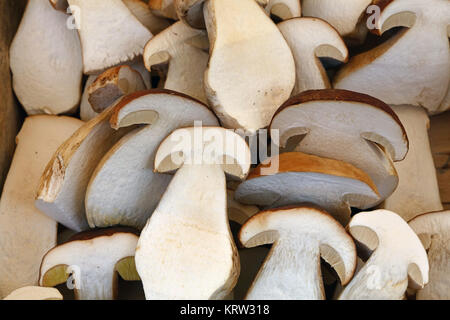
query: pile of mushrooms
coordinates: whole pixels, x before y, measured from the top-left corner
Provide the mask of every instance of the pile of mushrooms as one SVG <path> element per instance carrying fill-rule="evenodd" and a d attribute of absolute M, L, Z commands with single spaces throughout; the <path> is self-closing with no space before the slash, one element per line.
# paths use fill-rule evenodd
<path fill-rule="evenodd" d="M 13 90 L 27 115 L 16 140 L 17 146 L 0 199 L 0 300 L 103 300 L 144 298 L 149 300 L 174 299 L 322 300 L 327 299 L 352 300 L 450 299 L 450 211 L 443 211 L 428 135 L 430 115 L 450 110 L 450 2 L 446 0 L 414 0 L 137 0 L 30 0 L 9 50 Z M 372 8 L 380 9 L 373 29 L 368 25 Z M 381 41 L 379 36 L 396 26 L 400 28 Z M 120 279 L 131 282 L 131 289 L 125 290 Z"/>

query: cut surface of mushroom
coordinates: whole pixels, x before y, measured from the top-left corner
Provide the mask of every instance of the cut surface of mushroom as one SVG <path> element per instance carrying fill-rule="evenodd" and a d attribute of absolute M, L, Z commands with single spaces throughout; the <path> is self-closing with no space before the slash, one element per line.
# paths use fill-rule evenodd
<path fill-rule="evenodd" d="M 89 96 L 88 100 L 95 112 L 100 113 L 110 106 L 114 104 L 114 102 L 123 96 L 138 91 L 146 90 L 145 84 L 139 72 L 126 65 L 122 66 L 114 67 L 105 71 L 89 86 L 88 91 Z"/>
<path fill-rule="evenodd" d="M 386 210 L 377 210 L 369 212 L 363 212 L 355 215 L 349 223 L 348 230 L 357 243 L 364 246 L 373 252 L 366 263 L 345 288 L 338 298 L 342 300 L 403 300 L 408 285 L 415 288 L 422 288 L 428 281 L 429 266 L 426 252 L 418 237 L 405 221 L 396 213 Z"/>
<path fill-rule="evenodd" d="M 323 19 L 332 25 L 344 37 L 359 43 L 363 41 L 368 31 L 363 18 L 365 15 L 366 8 L 371 4 L 372 0 L 353 0 L 349 1 L 345 0 L 302 0 L 302 14 L 306 17 L 315 17 Z"/>
<path fill-rule="evenodd" d="M 376 20 L 376 27 L 381 34 L 394 27 L 401 26 L 410 28 L 398 33 L 392 38 L 375 48 L 366 52 L 353 57 L 338 73 L 334 81 L 334 88 L 346 89 L 369 94 L 381 100 L 390 105 L 406 105 L 421 106 L 427 109 L 430 114 L 444 111 L 440 107 L 449 87 L 450 77 L 450 52 L 448 38 L 448 25 L 450 25 L 450 2 L 446 0 L 432 0 L 425 2 L 418 0 L 401 0 L 389 1 L 380 0 L 373 2 L 383 4 L 380 18 Z"/>
<path fill-rule="evenodd" d="M 265 6 L 265 10 L 268 15 L 272 15 L 282 20 L 285 20 L 301 16 L 301 7 L 300 0 L 269 0 L 267 5 Z"/>
<path fill-rule="evenodd" d="M 203 10 L 204 0 L 173 0 L 175 10 L 179 19 L 184 23 L 189 26 L 196 29 L 205 29 L 205 24 Z"/>
<path fill-rule="evenodd" d="M 43 258 L 40 273 L 40 286 L 52 287 L 72 280 L 76 300 L 111 300 L 117 297 L 117 273 L 125 280 L 132 281 L 140 280 L 135 267 L 134 258 L 138 237 L 133 230 L 125 228 L 112 228 L 87 231 L 76 235 L 69 241 L 50 250 Z"/>
<path fill-rule="evenodd" d="M 247 220 L 260 211 L 258 207 L 251 205 L 247 205 L 240 203 L 234 199 L 235 195 L 234 191 L 227 189 L 227 204 L 228 216 L 229 220 L 233 221 L 241 225 L 243 225 Z"/>
<path fill-rule="evenodd" d="M 352 239 L 341 225 L 325 212 L 312 207 L 293 207 L 261 212 L 253 217 L 242 227 L 239 237 L 242 244 L 247 247 L 252 247 L 273 243 L 272 249 L 254 281 L 245 299 L 252 300 L 294 300 L 325 300 L 320 264 L 320 257 L 324 258 L 336 271 L 342 283 L 346 284 L 351 279 L 356 266 L 356 249 Z"/>
<path fill-rule="evenodd" d="M 399 183 L 397 188 L 392 195 L 388 197 L 382 205 L 382 208 L 393 211 L 403 217 L 405 221 L 409 221 L 418 215 L 427 212 L 443 210 L 439 191 L 439 187 L 436 174 L 436 170 L 431 152 L 428 136 L 429 119 L 424 109 L 419 107 L 409 106 L 392 106 L 392 108 L 398 116 L 403 124 L 407 133 L 409 141 L 409 150 L 404 160 L 394 164 L 399 178 Z"/>
<path fill-rule="evenodd" d="M 328 57 L 343 62 L 347 61 L 348 55 L 348 51 L 346 45 L 337 31 L 323 20 L 315 18 L 295 18 L 279 23 L 278 27 L 282 33 L 291 49 L 294 57 L 296 68 L 296 83 L 292 95 L 295 95 L 304 91 L 314 89 L 327 89 L 331 87 L 327 74 L 318 57 Z"/>
<path fill-rule="evenodd" d="M 219 127 L 177 129 L 161 143 L 155 158 L 155 171 L 160 172 L 169 172 L 179 168 L 158 205 L 141 234 L 136 253 L 136 267 L 143 282 L 146 299 L 222 299 L 228 295 L 236 284 L 239 273 L 239 260 L 237 250 L 232 238 L 228 221 L 226 203 L 226 181 L 224 172 L 239 179 L 246 178 L 250 165 L 250 151 L 244 139 L 235 133 Z"/>
<path fill-rule="evenodd" d="M 405 130 L 397 116 L 386 104 L 370 96 L 350 91 L 329 89 L 325 90 L 313 90 L 305 92 L 290 99 L 281 107 L 273 119 L 270 128 L 279 130 L 281 148 L 286 146 L 289 138 L 302 136 L 300 143 L 296 144 L 295 151 L 348 162 L 368 174 L 375 184 L 380 195 L 380 202 L 390 195 L 398 185 L 398 178 L 392 161 L 400 161 L 405 157 L 408 150 L 408 141 Z"/>
<path fill-rule="evenodd" d="M 10 169 L 5 183 L 0 201 L 0 299 L 4 297 L 16 289 L 26 286 L 38 285 L 39 266 L 43 256 L 51 248 L 56 245 L 57 223 L 36 209 L 34 205 L 34 197 L 40 177 L 47 163 L 59 145 L 84 123 L 76 118 L 41 115 L 26 118 L 21 130 L 16 139 L 17 145 Z"/>
<path fill-rule="evenodd" d="M 116 105 L 111 120 L 112 127 L 116 129 L 128 127 L 135 124 L 145 126 L 126 136 L 115 144 L 104 156 L 93 173 L 88 186 L 85 199 L 87 219 L 91 227 L 106 227 L 120 224 L 142 229 L 157 205 L 170 181 L 171 176 L 159 174 L 153 171 L 153 162 L 158 147 L 162 140 L 174 130 L 180 127 L 193 126 L 195 121 L 201 121 L 204 126 L 218 125 L 218 121 L 214 114 L 203 104 L 191 98 L 172 91 L 164 90 L 150 90 L 136 93 L 128 96 Z"/>
<path fill-rule="evenodd" d="M 241 128 L 253 132 L 268 125 L 277 108 L 289 97 L 295 84 L 295 63 L 290 49 L 280 31 L 254 0 L 215 0 L 206 2 L 204 6 L 205 19 L 210 43 L 210 59 L 204 82 L 205 90 L 209 103 L 220 119 L 223 126 L 230 128 Z"/>
<path fill-rule="evenodd" d="M 26 287 L 20 288 L 14 291 L 2 300 L 59 300 L 63 300 L 63 296 L 61 294 L 57 289 L 53 288 L 49 288 L 34 286 L 30 286 Z"/>
<path fill-rule="evenodd" d="M 68 0 L 70 6 L 78 7 L 78 12 L 74 16 L 76 22 L 79 26 L 79 33 L 82 46 L 83 56 L 84 72 L 88 74 L 96 72 L 100 72 L 115 65 L 132 60 L 143 53 L 143 49 L 148 40 L 152 37 L 151 32 L 143 25 L 138 20 L 129 10 L 122 0 Z"/>
<path fill-rule="evenodd" d="M 58 114 L 72 112 L 76 109 L 80 100 L 81 92 L 82 70 L 83 71 L 81 50 L 77 31 L 66 27 L 67 15 L 54 9 L 48 0 L 29 0 L 20 25 L 10 48 L 10 65 L 13 76 L 13 89 L 28 114 Z"/>
<path fill-rule="evenodd" d="M 150 40 L 145 47 L 144 56 L 145 65 L 148 70 L 155 69 L 159 71 L 162 69 L 167 69 L 167 74 L 161 74 L 161 78 L 165 78 L 164 83 L 164 88 L 180 92 L 186 94 L 206 103 L 203 81 L 205 71 L 207 67 L 209 54 L 188 43 L 193 39 L 203 38 L 206 43 L 208 41 L 206 31 L 193 29 L 181 22 L 177 22 Z"/>
<path fill-rule="evenodd" d="M 450 300 L 450 290 L 449 292 L 450 282 L 449 276 L 450 270 L 450 210 L 445 211 L 428 213 L 418 216 L 409 222 L 410 227 L 413 229 L 422 241 L 422 243 L 427 250 L 430 267 L 429 278 L 429 283 L 422 289 L 417 292 L 416 297 L 417 300 Z"/>
<path fill-rule="evenodd" d="M 37 192 L 35 205 L 44 213 L 70 229 L 77 231 L 88 229 L 88 224 L 86 219 L 84 202 L 87 186 L 92 173 L 103 156 L 121 137 L 131 131 L 131 128 L 117 131 L 111 128 L 109 121 L 114 108 L 110 107 L 94 118 L 87 122 L 60 146 L 47 165 L 42 175 Z"/>
<path fill-rule="evenodd" d="M 170 26 L 170 22 L 166 19 L 156 16 L 152 13 L 148 4 L 141 0 L 124 0 L 124 3 L 133 14 L 143 25 L 149 29 L 152 34 L 156 34 L 160 32 L 169 26 Z"/>
<path fill-rule="evenodd" d="M 319 157 L 297 152 L 279 154 L 278 161 L 278 170 L 270 172 L 263 172 L 270 169 L 265 164 L 259 165 L 237 189 L 235 196 L 239 202 L 263 206 L 267 208 L 274 208 L 308 202 L 319 206 L 324 209 L 345 226 L 350 219 L 351 207 L 366 209 L 371 207 L 380 200 L 376 187 L 368 175 L 361 170 L 345 162 Z"/>
<path fill-rule="evenodd" d="M 89 97 L 88 90 L 91 84 L 96 80 L 98 75 L 89 75 L 86 81 L 81 100 L 80 105 L 80 116 L 81 120 L 86 121 L 88 121 L 98 116 L 98 113 L 94 111 L 90 103 L 89 102 Z"/>

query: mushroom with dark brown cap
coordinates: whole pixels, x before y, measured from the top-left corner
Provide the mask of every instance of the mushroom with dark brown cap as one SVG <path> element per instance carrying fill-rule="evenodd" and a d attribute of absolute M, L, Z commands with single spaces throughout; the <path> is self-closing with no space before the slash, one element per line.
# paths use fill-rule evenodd
<path fill-rule="evenodd" d="M 43 258 L 40 271 L 40 286 L 52 287 L 66 282 L 71 274 L 72 285 L 75 289 L 75 299 L 80 300 L 111 300 L 117 297 L 117 273 L 125 280 L 136 281 L 140 279 L 135 267 L 134 258 L 138 237 L 135 231 L 128 228 L 113 228 L 86 231 L 73 236 L 71 240 L 50 250 Z"/>
<path fill-rule="evenodd" d="M 450 210 L 445 211 L 427 213 L 418 216 L 409 222 L 409 225 L 419 237 L 427 251 L 430 268 L 428 284 L 417 292 L 416 297 L 417 300 L 450 300 L 450 281 L 449 277 L 450 271 Z"/>
<path fill-rule="evenodd" d="M 333 27 L 323 20 L 315 18 L 293 18 L 278 24 L 278 27 L 285 38 L 292 51 L 296 68 L 296 83 L 292 95 L 298 94 L 304 91 L 315 89 L 327 89 L 331 87 L 326 71 L 319 59 L 324 57 L 331 58 L 343 62 L 347 61 L 348 55 L 347 47 L 339 34 Z"/>
<path fill-rule="evenodd" d="M 251 218 L 241 229 L 239 237 L 242 244 L 247 247 L 252 247 L 273 243 L 272 248 L 245 298 L 251 300 L 281 299 L 298 300 L 323 300 L 325 297 L 321 273 L 320 262 L 320 256 L 331 265 L 337 273 L 342 283 L 346 284 L 351 278 L 356 266 L 356 249 L 352 239 L 341 225 L 325 212 L 313 207 L 303 206 L 299 207 L 283 208 L 261 212 Z"/>
<path fill-rule="evenodd" d="M 395 113 L 383 102 L 370 96 L 350 91 L 329 89 L 325 90 L 313 90 L 305 92 L 290 99 L 278 110 L 272 121 L 270 129 L 278 129 L 281 147 L 286 147 L 289 139 L 298 135 L 302 138 L 295 148 L 296 151 L 348 162 L 368 174 L 375 184 L 380 195 L 379 202 L 387 198 L 395 189 L 398 183 L 398 178 L 392 162 L 401 160 L 405 157 L 408 150 L 408 140 L 404 128 Z"/>
<path fill-rule="evenodd" d="M 192 126 L 197 121 L 206 126 L 213 126 L 218 125 L 218 121 L 213 112 L 200 102 L 182 94 L 167 90 L 150 90 L 136 93 L 128 96 L 115 106 L 110 122 L 111 126 L 117 130 L 139 124 L 141 128 L 119 140 L 104 156 L 91 176 L 86 192 L 85 200 L 87 221 L 91 227 L 105 227 L 117 225 L 123 225 L 142 229 L 157 205 L 170 181 L 171 176 L 159 174 L 153 171 L 153 163 L 157 149 L 162 140 L 174 130 L 181 127 Z"/>
<path fill-rule="evenodd" d="M 422 288 L 428 281 L 429 266 L 426 252 L 416 234 L 400 216 L 393 212 L 386 210 L 376 210 L 369 212 L 363 212 L 354 216 L 347 227 L 350 233 L 358 245 L 372 253 L 366 263 L 345 288 L 338 298 L 342 300 L 353 300 L 357 299 L 372 300 L 400 300 L 404 297 L 407 287 Z"/>
<path fill-rule="evenodd" d="M 345 162 L 331 159 L 323 158 L 298 152 L 291 152 L 278 155 L 278 169 L 270 172 L 265 164 L 260 164 L 236 190 L 235 197 L 239 202 L 273 208 L 292 205 L 305 202 L 313 203 L 324 209 L 345 226 L 350 219 L 351 207 L 366 209 L 371 207 L 380 200 L 376 187 L 368 175 L 361 170 Z M 273 157 L 270 161 L 274 161 Z"/>
<path fill-rule="evenodd" d="M 146 299 L 222 299 L 228 295 L 236 284 L 239 273 L 239 258 L 230 230 L 227 214 L 226 183 L 225 173 L 240 179 L 245 178 L 250 167 L 250 151 L 244 139 L 232 131 L 217 127 L 191 128 L 177 129 L 161 143 L 155 158 L 155 172 L 170 172 L 178 169 L 170 184 L 141 234 L 136 252 L 136 266 L 143 282 Z"/>

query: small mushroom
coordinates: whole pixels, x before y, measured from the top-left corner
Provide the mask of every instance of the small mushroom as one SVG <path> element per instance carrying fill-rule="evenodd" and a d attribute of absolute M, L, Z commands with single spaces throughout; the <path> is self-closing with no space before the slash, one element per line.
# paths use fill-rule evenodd
<path fill-rule="evenodd" d="M 400 119 L 404 126 L 410 142 L 408 153 L 403 161 L 394 164 L 399 178 L 399 183 L 394 193 L 387 198 L 381 207 L 388 210 L 394 211 L 408 221 L 423 213 L 443 210 L 436 173 L 435 167 L 428 137 L 429 119 L 424 109 L 419 107 L 409 106 L 393 106 L 392 108 Z"/>
<path fill-rule="evenodd" d="M 89 74 L 102 71 L 110 67 L 132 60 L 143 53 L 144 46 L 152 36 L 151 32 L 143 25 L 139 21 L 129 10 L 122 0 L 68 0 L 69 5 L 79 7 L 78 14 L 74 15 L 74 18 L 79 27 L 79 33 L 82 46 L 83 55 L 84 73 Z"/>
<path fill-rule="evenodd" d="M 353 238 L 365 249 L 373 251 L 368 261 L 345 288 L 339 297 L 340 300 L 400 300 L 404 297 L 407 287 L 422 288 L 428 281 L 429 266 L 426 252 L 416 234 L 400 216 L 388 210 L 378 210 L 369 212 L 362 212 L 353 217 L 349 224 L 348 229 Z"/>
<path fill-rule="evenodd" d="M 215 0 L 206 2 L 204 6 L 205 19 L 210 43 L 210 59 L 204 82 L 206 95 L 210 104 L 220 119 L 223 126 L 230 128 L 240 128 L 253 132 L 268 125 L 278 107 L 289 98 L 295 84 L 295 63 L 290 49 L 280 31 L 254 0 Z"/>
<path fill-rule="evenodd" d="M 320 257 L 324 259 L 334 268 L 343 284 L 347 283 L 353 275 L 356 265 L 356 249 L 352 239 L 341 225 L 324 211 L 311 207 L 291 207 L 261 212 L 253 217 L 242 227 L 239 237 L 242 244 L 247 247 L 252 247 L 274 243 L 270 252 L 247 294 L 246 300 L 305 300 L 321 300 L 325 299 L 320 263 Z"/>
<path fill-rule="evenodd" d="M 94 118 L 87 122 L 60 146 L 48 163 L 42 174 L 37 191 L 35 206 L 43 212 L 68 228 L 77 231 L 87 230 L 88 226 L 86 218 L 84 201 L 87 186 L 92 173 L 103 156 L 121 137 L 130 132 L 134 128 L 127 128 L 117 131 L 111 128 L 109 121 L 113 111 L 112 106 Z"/>
<path fill-rule="evenodd" d="M 197 121 L 201 121 L 204 126 L 218 125 L 217 117 L 203 104 L 187 96 L 171 91 L 159 89 L 139 92 L 128 96 L 119 102 L 115 107 L 110 122 L 111 126 L 116 130 L 134 125 L 144 126 L 120 140 L 105 154 L 92 175 L 85 195 L 86 214 L 90 227 L 104 227 L 118 225 L 130 226 L 139 229 L 143 228 L 151 214 L 155 209 L 163 193 L 170 181 L 170 176 L 153 173 L 153 162 L 158 147 L 162 140 L 174 130 L 180 127 L 191 126 Z"/>
<path fill-rule="evenodd" d="M 285 20 L 297 17 L 301 17 L 301 3 L 300 5 L 301 0 L 269 0 L 267 5 L 265 6 L 265 10 L 267 14 L 277 17 L 278 19 Z"/>
<path fill-rule="evenodd" d="M 34 198 L 38 182 L 45 166 L 59 145 L 84 123 L 76 118 L 44 115 L 27 117 L 16 139 L 17 145 L 0 201 L 0 300 L 14 290 L 26 286 L 33 286 L 38 284 L 39 266 L 42 258 L 49 249 L 56 245 L 57 235 L 57 223 L 38 210 L 34 205 Z"/>
<path fill-rule="evenodd" d="M 126 65 L 121 65 L 123 66 L 114 67 L 107 70 L 97 77 L 95 81 L 89 86 L 88 91 L 89 96 L 88 101 L 95 112 L 100 113 L 110 106 L 114 104 L 115 101 L 124 96 L 132 93 L 146 89 L 145 84 L 139 72 Z"/>
<path fill-rule="evenodd" d="M 302 0 L 302 12 L 303 16 L 321 18 L 329 23 L 345 38 L 347 38 L 350 43 L 357 44 L 362 43 L 367 35 L 368 29 L 365 24 L 366 22 L 364 19 L 367 7 L 371 4 L 372 0 Z"/>
<path fill-rule="evenodd" d="M 405 130 L 395 113 L 384 103 L 370 96 L 350 91 L 327 89 L 307 91 L 288 100 L 278 111 L 272 121 L 270 129 L 278 129 L 281 147 L 291 147 L 287 144 L 289 139 L 296 136 L 301 138 L 300 142 L 296 144 L 295 151 L 343 161 L 351 164 L 368 174 L 375 184 L 380 195 L 380 202 L 387 198 L 396 189 L 398 182 L 398 178 L 392 162 L 401 160 L 405 157 L 408 150 L 408 141 Z"/>
<path fill-rule="evenodd" d="M 206 103 L 206 99 L 204 91 L 203 78 L 208 62 L 209 54 L 193 46 L 188 42 L 194 39 L 204 38 L 204 42 L 208 42 L 206 31 L 193 29 L 181 22 L 177 22 L 150 40 L 147 44 L 144 51 L 144 62 L 148 70 L 156 69 L 158 72 L 162 69 L 167 69 L 165 73 L 160 72 L 164 88 L 180 92 L 186 94 Z"/>
<path fill-rule="evenodd" d="M 449 276 L 450 272 L 450 211 L 448 211 L 434 212 L 425 214 L 418 216 L 409 222 L 409 225 L 419 237 L 428 253 L 428 258 L 430 266 L 429 283 L 422 289 L 417 292 L 416 297 L 417 300 L 450 300 L 450 280 Z"/>
<path fill-rule="evenodd" d="M 53 288 L 49 288 L 34 286 L 30 286 L 26 287 L 20 288 L 14 291 L 2 300 L 22 300 L 20 301 L 29 300 L 63 300 L 63 296 L 61 294 L 57 289 Z"/>
<path fill-rule="evenodd" d="M 318 89 L 329 89 L 331 86 L 326 71 L 318 57 L 328 57 L 342 62 L 346 62 L 348 57 L 348 51 L 346 46 L 338 32 L 326 22 L 322 20 L 314 18 L 293 18 L 278 24 L 278 27 L 282 33 L 291 49 L 294 57 L 296 68 L 296 84 L 291 95 L 295 95 L 307 90 Z"/>
<path fill-rule="evenodd" d="M 381 15 L 375 24 L 377 31 L 381 34 L 394 27 L 402 26 L 409 27 L 375 48 L 355 56 L 339 71 L 334 80 L 334 88 L 346 89 L 368 94 L 377 98 L 390 105 L 412 105 L 426 108 L 432 114 L 443 110 L 439 108 L 448 90 L 450 81 L 450 52 L 448 39 L 449 35 L 450 15 L 450 2 L 445 0 L 428 0 L 425 6 L 423 0 L 377 0 L 373 2 L 381 7 Z"/>
<path fill-rule="evenodd" d="M 282 153 L 278 158 L 278 169 L 269 173 L 266 164 L 259 165 L 237 189 L 235 196 L 238 201 L 247 204 L 251 204 L 273 208 L 292 205 L 300 203 L 309 202 L 319 206 L 324 209 L 345 226 L 350 219 L 351 207 L 367 209 L 379 201 L 379 195 L 376 187 L 368 175 L 361 170 L 345 162 L 319 157 L 298 152 Z"/>
<path fill-rule="evenodd" d="M 69 241 L 50 250 L 43 258 L 40 270 L 40 286 L 53 287 L 68 281 L 73 286 L 76 300 L 111 300 L 117 298 L 118 284 L 117 273 L 123 279 L 129 281 L 136 281 L 140 280 L 135 267 L 134 258 L 138 237 L 134 230 L 126 228 L 114 228 L 85 231 L 76 235 Z"/>
<path fill-rule="evenodd" d="M 148 4 L 141 0 L 123 0 L 124 3 L 133 14 L 144 26 L 148 28 L 153 35 L 157 34 L 169 26 L 170 26 L 170 22 L 166 19 L 156 16 L 152 13 Z"/>
<path fill-rule="evenodd" d="M 79 104 L 81 93 L 82 69 L 82 56 L 77 32 L 66 27 L 67 16 L 63 13 L 56 10 L 51 6 L 48 0 L 29 0 L 20 25 L 10 48 L 10 66 L 12 71 L 14 91 L 28 114 L 57 114 L 74 112 Z"/>
<path fill-rule="evenodd" d="M 170 184 L 141 234 L 136 252 L 136 267 L 142 279 L 146 298 L 150 300 L 157 299 L 222 299 L 228 295 L 236 284 L 239 273 L 239 260 L 237 250 L 232 238 L 227 216 L 226 182 L 225 173 L 240 179 L 246 178 L 250 165 L 250 151 L 244 139 L 232 131 L 217 127 L 177 129 L 162 142 L 155 157 L 155 172 L 170 172 L 178 169 Z"/>

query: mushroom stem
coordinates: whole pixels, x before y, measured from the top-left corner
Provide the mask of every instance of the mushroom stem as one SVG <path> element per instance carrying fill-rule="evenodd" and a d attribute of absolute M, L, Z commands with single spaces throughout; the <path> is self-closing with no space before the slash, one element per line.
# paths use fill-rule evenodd
<path fill-rule="evenodd" d="M 418 107 L 402 105 L 403 106 L 391 106 L 404 126 L 409 140 L 409 151 L 404 160 L 400 162 L 396 162 L 394 165 L 399 177 L 399 184 L 395 192 L 383 203 L 383 208 L 393 211 L 401 216 L 407 221 L 409 221 L 421 213 L 444 210 L 440 199 L 439 188 L 428 136 L 429 123 L 429 119 L 424 109 Z"/>
<path fill-rule="evenodd" d="M 75 293 L 77 300 L 111 300 L 115 299 L 115 294 L 117 286 L 117 274 L 112 266 L 111 270 L 106 270 L 102 268 L 90 268 L 88 274 L 83 274 L 82 268 L 81 270 L 72 272 L 72 278 L 74 279 Z"/>
<path fill-rule="evenodd" d="M 320 253 L 315 240 L 301 237 L 297 237 L 297 240 L 280 238 L 273 246 L 263 266 L 256 277 L 246 297 L 247 300 L 260 300 L 265 299 L 282 300 L 291 296 L 291 292 L 302 292 L 304 296 L 297 296 L 298 299 L 313 300 L 322 300 L 325 298 L 323 288 L 320 265 Z M 266 291 L 267 288 L 271 288 L 269 297 Z"/>

